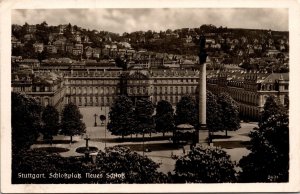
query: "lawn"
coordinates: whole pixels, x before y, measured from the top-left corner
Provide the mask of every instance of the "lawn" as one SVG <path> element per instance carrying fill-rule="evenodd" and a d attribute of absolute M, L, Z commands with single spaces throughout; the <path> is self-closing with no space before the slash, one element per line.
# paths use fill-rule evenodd
<path fill-rule="evenodd" d="M 249 141 L 216 141 L 218 142 L 213 142 L 214 146 L 215 146 L 227 149 L 242 148 L 248 148 L 246 147 L 250 145 Z"/>
<path fill-rule="evenodd" d="M 40 147 L 38 148 L 33 148 L 33 150 L 40 151 L 44 151 L 48 153 L 55 153 L 68 152 L 69 150 L 68 148 L 56 147 Z"/>
<path fill-rule="evenodd" d="M 151 153 L 151 151 L 155 151 L 174 150 L 178 150 L 178 146 L 177 146 L 172 143 L 145 143 L 144 146 L 144 150 L 148 149 Z M 143 151 L 143 144 L 123 144 L 119 146 L 128 147 L 132 150 L 135 151 Z"/>

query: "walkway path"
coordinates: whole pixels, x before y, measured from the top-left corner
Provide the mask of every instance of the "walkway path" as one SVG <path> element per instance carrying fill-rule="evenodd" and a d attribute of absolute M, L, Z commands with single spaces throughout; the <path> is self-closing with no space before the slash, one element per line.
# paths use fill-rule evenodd
<path fill-rule="evenodd" d="M 93 146 L 99 149 L 104 151 L 105 146 L 109 147 L 117 145 L 141 145 L 142 147 L 142 142 L 129 142 L 131 141 L 124 142 L 110 141 L 105 144 L 103 140 L 106 139 L 111 140 L 115 140 L 119 138 L 110 134 L 100 122 L 98 116 L 97 124 L 98 126 L 94 127 L 94 114 L 100 114 L 105 113 L 104 109 L 97 107 L 91 107 L 89 108 L 82 108 L 80 109 L 83 115 L 83 120 L 86 124 L 86 133 L 91 139 L 89 142 L 89 146 Z M 182 147 L 181 149 L 157 150 L 153 150 L 150 152 L 143 153 L 154 161 L 161 164 L 159 171 L 166 173 L 174 170 L 175 160 L 171 158 L 171 155 L 175 155 L 180 156 L 184 155 Z M 253 128 L 258 126 L 256 123 L 241 123 L 241 129 L 234 131 L 228 131 L 228 135 L 231 138 L 213 139 L 214 144 L 221 145 L 228 145 L 232 143 L 239 143 L 246 142 L 250 140 L 248 135 Z M 83 155 L 76 152 L 76 148 L 81 147 L 85 147 L 85 143 L 86 143 L 84 139 L 85 135 L 80 136 L 76 136 L 72 139 L 76 143 L 68 144 L 69 143 L 61 144 L 55 144 L 52 146 L 59 147 L 67 148 L 70 150 L 59 154 L 64 157 L 74 156 L 78 156 Z M 249 150 L 246 149 L 244 145 L 240 147 L 228 148 L 223 148 L 231 157 L 233 161 L 237 162 L 244 156 L 249 154 Z M 147 147 L 147 144 L 161 144 L 161 145 L 170 143 L 170 140 L 166 139 L 167 140 L 151 141 L 144 141 L 145 147 Z M 71 138 L 60 135 L 55 137 L 54 136 L 54 140 L 68 140 Z M 36 144 L 31 147 L 33 148 L 44 147 L 49 147 L 49 144 Z M 224 135 L 226 132 L 215 132 L 214 135 Z M 162 134 L 152 134 L 152 137 L 162 136 Z M 140 154 L 144 154 L 140 151 L 136 152 Z M 149 133 L 144 136 L 149 137 Z M 170 133 L 165 135 L 171 135 Z M 131 136 L 126 136 L 129 138 Z M 108 108 L 106 111 L 108 112 Z"/>

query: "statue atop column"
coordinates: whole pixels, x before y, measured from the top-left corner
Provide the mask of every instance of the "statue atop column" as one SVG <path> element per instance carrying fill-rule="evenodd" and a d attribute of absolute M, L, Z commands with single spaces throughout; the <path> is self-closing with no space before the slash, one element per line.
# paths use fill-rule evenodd
<path fill-rule="evenodd" d="M 207 56 L 205 48 L 206 40 L 204 36 L 202 35 L 200 36 L 199 47 L 199 61 L 200 65 L 204 64 L 206 61 Z"/>

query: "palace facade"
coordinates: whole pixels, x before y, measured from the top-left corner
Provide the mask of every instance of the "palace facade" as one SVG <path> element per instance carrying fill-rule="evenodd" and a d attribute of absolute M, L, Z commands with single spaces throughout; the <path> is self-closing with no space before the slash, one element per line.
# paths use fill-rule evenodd
<path fill-rule="evenodd" d="M 199 71 L 188 71 L 184 70 L 178 71 L 172 71 L 156 70 L 154 71 L 139 69 L 127 71 L 110 71 L 78 72 L 74 72 L 66 76 L 65 75 L 66 91 L 66 102 L 72 102 L 80 106 L 110 106 L 118 95 L 124 94 L 129 96 L 134 102 L 141 98 L 148 98 L 155 104 L 161 100 L 168 100 L 173 106 L 177 103 L 183 95 L 189 94 L 195 96 L 198 83 Z"/>
<path fill-rule="evenodd" d="M 231 70 L 233 71 L 217 72 L 211 72 L 207 76 L 207 89 L 211 91 L 216 94 L 224 92 L 228 93 L 239 105 L 239 110 L 241 117 L 248 119 L 257 120 L 259 119 L 260 112 L 263 110 L 263 107 L 267 98 L 272 95 L 278 98 L 279 102 L 284 105 L 288 105 L 289 93 L 289 73 L 274 73 L 252 72 L 248 72 L 237 70 Z"/>
<path fill-rule="evenodd" d="M 108 68 L 98 67 L 88 68 L 80 67 L 66 68 L 64 67 L 56 69 L 43 67 L 34 71 L 19 71 L 12 74 L 12 85 L 13 91 L 24 93 L 35 98 L 45 106 L 48 104 L 53 105 L 61 110 L 64 104 L 71 102 L 79 106 L 111 106 L 117 96 L 123 94 L 128 96 L 132 99 L 134 103 L 141 98 L 146 98 L 150 100 L 155 104 L 161 100 L 168 100 L 174 107 L 183 95 L 190 95 L 196 98 L 198 94 L 199 71 L 195 70 L 173 69 L 174 70 L 144 69 L 141 68 L 124 71 L 118 68 Z M 241 116 L 248 119 L 257 120 L 260 112 L 263 108 L 266 98 L 271 95 L 276 96 L 282 104 L 288 104 L 289 84 L 289 73 L 283 73 L 246 72 L 239 70 L 229 70 L 227 71 L 207 71 L 207 89 L 216 94 L 224 92 L 229 93 L 234 100 L 238 103 Z"/>
<path fill-rule="evenodd" d="M 51 105 L 57 108 L 58 111 L 61 112 L 65 103 L 65 89 L 66 89 L 64 80 L 62 76 L 58 74 L 51 72 L 36 72 L 25 70 L 20 70 L 20 71 L 12 73 L 12 81 L 11 85 L 12 87 L 12 91 L 27 95 L 36 99 L 40 104 L 44 106 Z"/>

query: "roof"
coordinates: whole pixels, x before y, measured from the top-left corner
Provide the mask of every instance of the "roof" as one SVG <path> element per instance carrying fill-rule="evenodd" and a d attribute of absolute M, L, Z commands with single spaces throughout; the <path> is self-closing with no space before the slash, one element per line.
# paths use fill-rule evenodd
<path fill-rule="evenodd" d="M 127 79 L 148 79 L 149 77 L 149 71 L 145 70 L 130 70 L 130 71 L 125 73 L 124 76 L 126 76 Z"/>
<path fill-rule="evenodd" d="M 22 62 L 31 63 L 38 63 L 40 62 L 36 59 L 23 59 Z"/>
<path fill-rule="evenodd" d="M 289 73 L 273 73 L 271 74 L 265 78 L 262 82 L 262 83 L 266 83 L 271 82 L 273 83 L 278 80 L 282 80 L 289 81 Z"/>
<path fill-rule="evenodd" d="M 176 126 L 177 129 L 182 130 L 194 130 L 195 129 L 194 126 L 193 126 L 189 124 L 180 124 Z"/>

